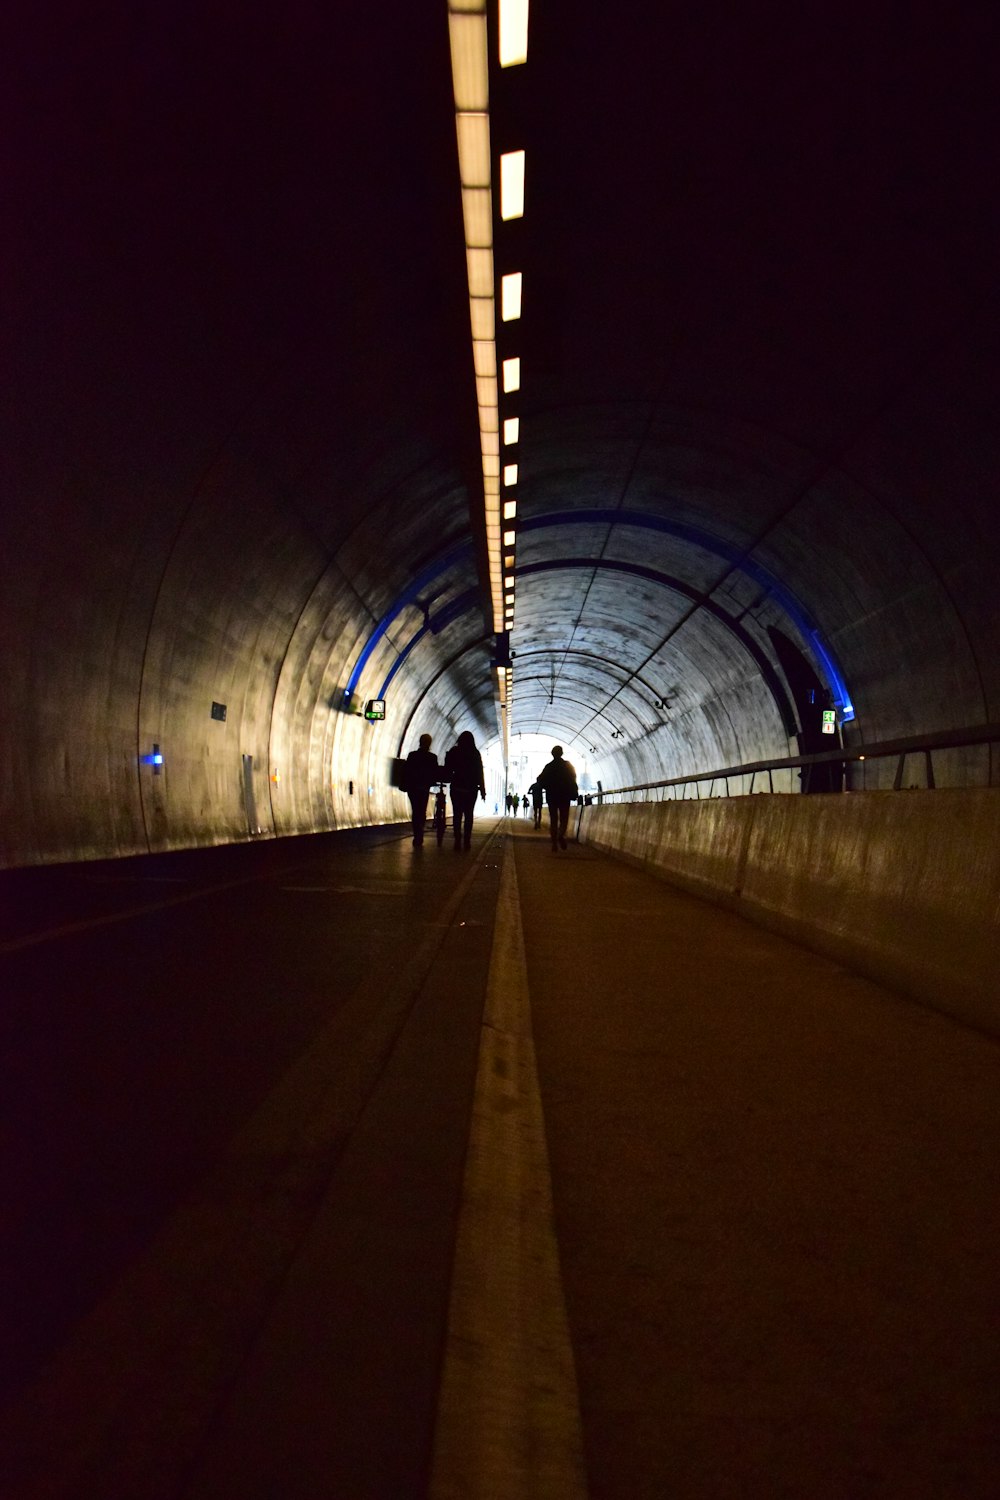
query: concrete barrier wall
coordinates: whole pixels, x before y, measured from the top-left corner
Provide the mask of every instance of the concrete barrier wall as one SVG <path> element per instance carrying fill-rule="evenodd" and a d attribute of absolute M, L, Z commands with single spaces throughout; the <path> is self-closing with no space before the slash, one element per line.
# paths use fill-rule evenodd
<path fill-rule="evenodd" d="M 694 893 L 715 900 L 878 980 L 1000 1035 L 1000 789 L 969 789 L 811 797 L 766 795 L 725 800 L 618 805 L 583 809 L 580 840 L 650 870 Z"/>

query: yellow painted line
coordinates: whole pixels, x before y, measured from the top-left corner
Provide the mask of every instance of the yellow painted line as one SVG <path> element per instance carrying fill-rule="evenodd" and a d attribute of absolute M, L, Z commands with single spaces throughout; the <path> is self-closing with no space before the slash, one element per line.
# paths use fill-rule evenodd
<path fill-rule="evenodd" d="M 584 1500 L 587 1494 L 578 1392 L 556 1241 L 549 1163 L 535 1057 L 516 872 L 509 838 L 505 845 L 455 1257 L 443 1374 L 436 1424 L 430 1500 Z"/>

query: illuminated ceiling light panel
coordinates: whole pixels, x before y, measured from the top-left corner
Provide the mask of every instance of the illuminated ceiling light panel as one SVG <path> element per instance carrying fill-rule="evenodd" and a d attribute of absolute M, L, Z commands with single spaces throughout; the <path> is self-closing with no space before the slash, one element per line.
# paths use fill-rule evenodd
<path fill-rule="evenodd" d="M 501 68 L 522 64 L 526 61 L 529 0 L 500 0 L 499 9 L 499 59 Z"/>
<path fill-rule="evenodd" d="M 520 388 L 520 357 L 511 357 L 503 360 L 502 367 L 503 389 L 505 393 L 517 392 Z"/>
<path fill-rule="evenodd" d="M 485 112 L 488 107 L 488 59 L 485 5 L 475 13 L 451 5 L 449 16 L 449 28 L 454 94 L 456 110 L 460 112 Z"/>
<path fill-rule="evenodd" d="M 484 112 L 459 113 L 455 116 L 461 181 L 464 187 L 490 188 L 490 135 L 488 113 Z"/>
<path fill-rule="evenodd" d="M 493 340 L 475 340 L 473 344 L 474 364 L 476 376 L 489 376 L 496 377 L 496 349 Z"/>
<path fill-rule="evenodd" d="M 503 561 L 504 568 L 511 570 L 514 568 L 515 558 L 513 553 L 504 556 Z"/>
<path fill-rule="evenodd" d="M 494 340 L 495 334 L 494 297 L 482 298 L 470 297 L 470 319 L 473 341 Z"/>
<path fill-rule="evenodd" d="M 504 586 L 505 590 L 513 591 L 515 585 L 515 581 L 513 577 L 509 577 L 504 580 Z"/>
<path fill-rule="evenodd" d="M 517 504 L 515 500 L 506 500 L 503 505 L 503 520 L 514 520 L 517 513 Z"/>
<path fill-rule="evenodd" d="M 503 275 L 501 283 L 501 315 L 503 322 L 518 320 L 521 315 L 522 291 L 522 273 L 516 272 Z"/>
<path fill-rule="evenodd" d="M 503 469 L 503 482 L 505 486 L 509 487 L 517 484 L 518 474 L 518 464 L 506 464 Z"/>
<path fill-rule="evenodd" d="M 513 445 L 518 443 L 519 437 L 519 418 L 513 417 L 504 419 L 504 425 L 503 432 L 505 445 Z"/>
<path fill-rule="evenodd" d="M 462 187 L 464 233 L 466 246 L 490 248 L 492 244 L 492 194 L 489 188 Z"/>
<path fill-rule="evenodd" d="M 494 274 L 493 254 L 491 249 L 473 247 L 466 250 L 468 281 L 470 296 L 474 298 L 493 298 Z"/>
<path fill-rule="evenodd" d="M 498 404 L 498 391 L 496 377 L 485 376 L 476 378 L 477 400 L 480 407 L 496 409 Z"/>
<path fill-rule="evenodd" d="M 515 531 L 512 529 L 504 531 L 503 536 L 503 544 L 507 547 L 513 547 L 515 540 Z"/>
<path fill-rule="evenodd" d="M 470 317 L 479 419 L 488 574 L 495 630 L 504 627 L 501 554 L 499 428 L 496 339 L 496 270 L 493 257 L 493 216 L 492 155 L 489 110 L 489 41 L 485 0 L 448 0 L 449 34 L 456 122 L 456 141 L 460 175 Z M 499 186 L 508 218 L 523 215 L 524 152 L 507 153 L 501 167 Z M 527 13 L 523 0 L 503 19 L 503 55 L 515 61 L 519 53 L 526 55 Z M 519 316 L 520 275 L 507 286 L 505 305 L 511 317 Z M 506 719 L 502 724 L 506 754 Z"/>
<path fill-rule="evenodd" d="M 525 150 L 503 153 L 500 159 L 500 186 L 501 220 L 507 221 L 523 217 L 524 208 Z"/>

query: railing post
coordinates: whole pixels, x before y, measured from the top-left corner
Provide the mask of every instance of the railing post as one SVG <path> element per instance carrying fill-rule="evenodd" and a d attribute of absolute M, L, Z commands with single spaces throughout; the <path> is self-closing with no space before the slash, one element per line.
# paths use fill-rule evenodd
<path fill-rule="evenodd" d="M 897 791 L 901 789 L 903 779 L 906 756 L 906 752 L 903 752 L 899 758 L 893 784 L 893 789 Z"/>
<path fill-rule="evenodd" d="M 932 759 L 932 753 L 929 749 L 924 751 L 927 789 L 936 789 Z"/>
<path fill-rule="evenodd" d="M 768 771 L 769 786 L 769 790 L 773 795 L 773 776 L 771 768 L 769 766 Z"/>

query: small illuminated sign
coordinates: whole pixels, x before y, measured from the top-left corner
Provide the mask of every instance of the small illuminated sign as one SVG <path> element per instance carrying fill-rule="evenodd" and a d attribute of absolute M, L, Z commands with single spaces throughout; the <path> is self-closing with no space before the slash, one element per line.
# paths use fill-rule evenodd
<path fill-rule="evenodd" d="M 385 699 L 375 699 L 366 701 L 364 713 L 365 720 L 374 721 L 385 720 Z"/>
<path fill-rule="evenodd" d="M 152 747 L 152 752 L 139 757 L 141 764 L 153 766 L 153 775 L 158 775 L 162 774 L 161 769 L 164 763 L 164 757 L 160 750 L 159 744 L 154 743 Z"/>
<path fill-rule="evenodd" d="M 836 710 L 822 710 L 822 732 L 825 734 L 834 734 L 836 731 Z"/>

